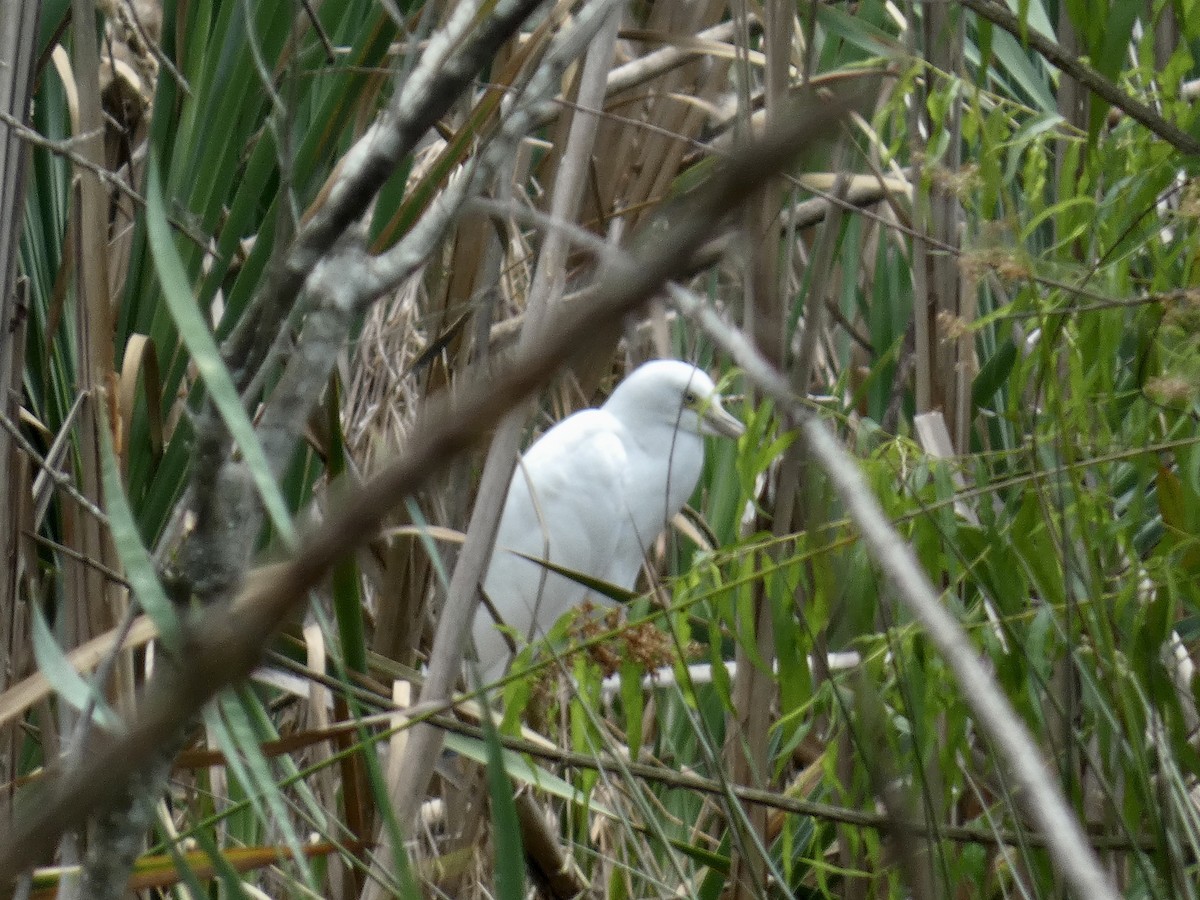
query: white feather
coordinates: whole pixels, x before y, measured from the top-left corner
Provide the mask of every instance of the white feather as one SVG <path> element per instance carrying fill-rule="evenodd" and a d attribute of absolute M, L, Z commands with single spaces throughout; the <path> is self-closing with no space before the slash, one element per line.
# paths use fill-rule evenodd
<path fill-rule="evenodd" d="M 588 599 L 598 604 L 611 604 L 607 598 L 516 554 L 524 554 L 632 591 L 647 549 L 694 492 L 703 464 L 703 434 L 739 435 L 741 424 L 724 410 L 712 381 L 693 365 L 675 360 L 662 360 L 644 364 L 622 382 L 602 408 L 585 410 L 568 417 L 541 437 L 518 463 L 505 502 L 492 561 L 483 584 L 484 592 L 506 625 L 520 640 L 518 646 L 541 637 L 566 613 Z M 490 682 L 501 675 L 512 654 L 509 645 L 486 606 L 479 609 L 472 627 L 480 675 Z"/>

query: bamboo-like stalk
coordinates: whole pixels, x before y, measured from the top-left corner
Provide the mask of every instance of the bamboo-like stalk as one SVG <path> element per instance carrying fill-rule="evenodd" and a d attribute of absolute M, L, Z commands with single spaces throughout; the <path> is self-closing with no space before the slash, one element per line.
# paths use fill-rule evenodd
<path fill-rule="evenodd" d="M 762 585 L 755 592 L 751 622 L 740 624 L 745 633 L 755 636 L 752 648 L 739 643 L 736 649 L 737 674 L 734 681 L 725 750 L 731 783 L 766 789 L 770 784 L 769 732 L 778 690 L 771 670 L 775 659 L 775 636 L 771 603 Z M 782 369 L 787 351 L 786 323 L 788 306 L 780 272 L 780 244 L 777 238 L 783 185 L 779 179 L 769 181 L 746 212 L 746 234 L 751 250 L 744 275 L 746 328 L 765 357 Z M 790 83 L 794 26 L 794 6 L 779 0 L 769 0 L 765 5 L 764 30 L 766 41 L 765 100 L 768 125 L 776 125 L 788 106 L 785 101 Z M 733 898 L 748 900 L 766 894 L 768 866 L 764 848 L 768 845 L 766 809 L 746 809 L 748 831 L 732 847 L 730 877 Z M 742 829 L 742 822 L 734 815 L 729 824 L 734 833 Z M 742 65 L 741 74 L 745 77 L 748 67 Z M 790 497 L 777 499 L 788 505 Z M 778 525 L 790 529 L 790 521 Z M 748 131 L 750 110 L 746 109 Z"/>
<path fill-rule="evenodd" d="M 93 0 L 72 0 L 73 75 L 78 96 L 78 118 L 75 124 L 79 155 L 96 167 L 77 169 L 78 197 L 73 216 L 75 261 L 75 305 L 77 341 L 76 388 L 85 398 L 78 421 L 78 480 L 82 493 L 102 507 L 102 442 L 112 440 L 112 432 L 102 435 L 116 419 L 115 317 L 110 292 L 109 265 L 108 193 L 96 170 L 105 168 L 104 123 L 100 92 L 100 63 L 96 32 L 96 10 Z M 81 889 L 87 897 L 115 898 L 123 892 L 129 866 L 139 853 L 149 810 L 138 800 L 132 800 L 115 816 L 96 821 L 83 872 Z M 126 592 L 95 569 L 73 560 L 65 564 L 65 586 L 78 611 L 72 645 L 103 633 L 123 619 L 130 601 Z M 75 548 L 84 556 L 114 571 L 121 567 L 107 528 L 93 516 L 78 516 Z M 134 685 L 131 657 L 121 656 L 115 665 L 117 709 L 132 710 Z M 82 718 L 75 727 L 86 731 L 91 722 Z"/>
<path fill-rule="evenodd" d="M 15 420 L 24 371 L 28 287 L 17 279 L 17 261 L 28 168 L 28 149 L 25 141 L 10 127 L 0 128 L 0 415 L 10 422 Z M 30 467 L 20 457 L 12 436 L 6 428 L 0 432 L 0 692 L 8 688 L 20 663 L 19 652 L 29 641 L 17 612 L 19 583 L 30 569 L 29 544 L 20 534 L 32 519 L 30 503 L 31 489 Z M 36 0 L 20 0 L 9 5 L 0 21 L 0 111 L 19 122 L 25 122 L 29 113 L 34 60 L 25 49 L 32 43 L 37 30 L 40 3 Z M 0 733 L 0 779 L 9 782 L 17 777 L 15 767 L 19 758 L 20 736 L 17 729 L 1 728 Z M 12 812 L 6 798 L 0 805 L 0 819 L 7 819 Z"/>
<path fill-rule="evenodd" d="M 490 447 L 465 544 L 453 573 L 430 656 L 430 665 L 419 701 L 438 702 L 448 700 L 461 671 L 470 628 L 478 604 L 479 586 L 485 574 L 513 470 L 525 417 L 521 409 L 503 419 Z M 575 215 L 596 132 L 596 116 L 582 112 L 600 106 L 619 20 L 616 5 L 606 2 L 594 5 L 580 27 L 591 28 L 596 35 L 586 56 L 579 94 L 580 109 L 575 115 L 554 186 L 551 214 L 556 220 L 571 221 Z M 391 799 L 398 821 L 405 827 L 412 821 L 429 783 L 442 740 L 442 732 L 429 726 L 418 726 L 410 736 L 398 783 L 392 789 Z M 565 263 L 569 244 L 561 232 L 552 231 L 547 237 L 534 276 L 526 312 L 526 325 L 519 343 L 520 349 L 529 353 L 540 341 L 541 318 L 560 299 L 565 283 Z M 363 900 L 380 900 L 382 879 L 372 879 Z M 522 821 L 529 827 L 545 824 L 543 818 L 527 810 Z M 554 846 L 554 841 L 547 836 L 538 846 Z M 389 860 L 387 852 L 377 858 Z"/>

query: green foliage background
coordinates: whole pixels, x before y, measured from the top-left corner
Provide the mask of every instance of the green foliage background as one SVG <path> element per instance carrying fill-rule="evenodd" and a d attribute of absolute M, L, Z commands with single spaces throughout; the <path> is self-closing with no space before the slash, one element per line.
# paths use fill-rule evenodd
<path fill-rule="evenodd" d="M 775 256 L 786 368 L 792 366 L 814 295 L 823 309 L 819 365 L 796 376 L 857 455 L 886 510 L 1026 721 L 1127 898 L 1200 896 L 1196 687 L 1184 670 L 1200 638 L 1200 451 L 1196 450 L 1200 317 L 1197 227 L 1200 199 L 1190 156 L 1062 75 L 1022 40 L 955 4 L 863 2 L 752 6 L 774 28 L 788 28 L 788 91 L 849 81 L 865 85 L 871 100 L 834 148 L 811 154 L 769 197 L 774 212 L 831 194 L 812 177 L 838 167 L 890 189 L 837 215 L 773 232 L 763 256 Z M 638 600 L 629 613 L 660 630 L 659 658 L 619 644 L 618 688 L 602 697 L 596 662 L 575 656 L 576 693 L 534 676 L 512 678 L 504 689 L 510 710 L 526 706 L 572 767 L 468 734 L 455 747 L 536 786 L 581 876 L 607 897 L 720 896 L 737 858 L 759 860 L 767 884 L 742 881 L 743 896 L 888 897 L 1059 897 L 1058 877 L 935 650 L 889 593 L 818 474 L 805 476 L 802 527 L 777 529 L 774 463 L 793 440 L 693 321 L 670 318 L 664 349 L 725 373 L 749 433 L 737 446 L 714 444 L 694 504 L 716 539 L 711 548 L 672 535 L 659 584 L 668 611 Z M 162 6 L 161 57 L 143 122 L 110 120 L 109 234 L 75 238 L 71 154 L 32 148 L 18 264 L 28 284 L 22 432 L 42 455 L 74 427 L 82 354 L 77 259 L 93 251 L 108 258 L 117 376 L 138 334 L 153 345 L 128 410 L 117 409 L 118 463 L 133 532 L 169 561 L 172 513 L 189 483 L 194 416 L 223 363 L 213 343 L 232 334 L 339 159 L 402 82 L 416 45 L 453 9 L 350 0 L 318 6 L 323 38 L 295 4 L 198 0 Z M 277 896 L 351 894 L 368 869 L 374 824 L 388 821 L 387 774 L 368 743 L 390 739 L 379 716 L 328 739 L 308 700 L 259 683 L 230 690 L 205 714 L 206 739 L 224 760 L 176 770 L 171 812 L 140 872 L 160 872 L 169 892 L 241 896 L 243 880 Z M 288 547 L 287 522 L 395 447 L 419 401 L 469 369 L 478 322 L 518 316 L 541 237 L 509 225 L 500 282 L 488 298 L 454 280 L 480 263 L 479 222 L 466 215 L 417 279 L 356 323 L 365 349 L 349 348 L 278 488 L 287 509 L 262 539 L 263 559 Z M 338 720 L 390 710 L 390 682 L 414 664 L 424 621 L 405 628 L 385 605 L 439 597 L 453 561 L 445 544 L 412 535 L 423 524 L 462 528 L 475 471 L 469 462 L 396 515 L 403 536 L 373 545 L 370 565 L 347 559 L 314 609 L 328 659 L 315 676 L 297 628 L 279 640 L 276 659 L 342 696 L 331 709 Z M 592 158 L 598 206 L 578 223 L 603 233 L 603 217 L 634 218 L 705 176 L 723 132 L 746 126 L 764 89 L 763 61 L 778 60 L 770 37 L 723 8 L 716 19 L 737 25 L 706 61 L 722 73 L 695 92 L 714 114 L 683 129 L 667 103 L 613 103 L 605 140 L 634 140 L 647 170 L 672 160 L 663 190 L 610 189 L 623 175 L 614 156 Z M 1194 135 L 1200 8 L 1183 1 L 1024 0 L 1011 4 L 1026 28 L 1051 39 Z M 63 546 L 75 547 L 76 501 L 57 491 L 37 525 L 19 610 L 5 610 L 12 647 L 29 647 L 38 609 L 54 636 L 17 655 L 6 685 L 38 668 L 54 695 L 8 725 L 8 771 L 15 780 L 51 762 L 67 732 L 55 710 L 88 696 L 61 654 L 115 624 L 66 578 Z M 374 246 L 391 246 L 495 131 L 500 90 L 460 97 L 444 121 L 446 141 L 426 144 L 393 175 L 373 210 Z M 730 789 L 728 759 L 741 743 L 734 678 L 718 665 L 704 684 L 676 664 L 676 686 L 642 692 L 643 663 L 681 657 L 717 665 L 740 651 L 770 682 L 769 770 L 756 773 L 779 807 L 757 831 L 751 802 Z M 457 897 L 502 884 L 512 897 L 522 892 L 521 855 L 478 823 L 468 840 L 425 828 L 406 844 L 416 877 Z M 60 149 L 70 147 L 72 90 L 49 52 L 70 37 L 66 0 L 43 4 L 32 127 Z M 735 260 L 710 267 L 691 286 L 753 333 L 746 281 Z M 540 204 L 566 132 L 552 122 L 514 171 L 513 191 Z M 534 65 L 549 28 L 534 25 L 478 78 L 503 89 Z M 639 56 L 663 41 L 670 4 L 626 9 L 623 50 Z M 605 386 L 625 367 L 614 356 L 547 401 L 532 431 Z M 952 452 L 939 458 L 914 422 L 934 409 L 944 413 Z M 679 156 L 655 155 L 646 126 L 683 131 Z M 773 624 L 773 660 L 763 659 L 752 626 L 759 604 Z M 54 465 L 76 473 L 89 436 L 79 433 Z M 858 664 L 831 672 L 820 661 L 827 652 L 857 652 Z M 201 315 L 173 312 L 167 292 L 183 292 Z M 914 834 L 921 852 L 905 858 L 895 831 Z M 497 802 L 495 828 L 511 828 L 515 811 Z M 119 560 L 136 589 L 138 568 L 126 548 Z M 279 371 L 269 365 L 257 386 L 268 397 Z M 394 355 L 389 366 L 369 354 L 368 338 Z M 645 88 L 655 98 L 674 89 L 666 79 Z M 153 613 L 153 583 L 136 596 Z M 680 771 L 707 781 L 673 787 Z"/>

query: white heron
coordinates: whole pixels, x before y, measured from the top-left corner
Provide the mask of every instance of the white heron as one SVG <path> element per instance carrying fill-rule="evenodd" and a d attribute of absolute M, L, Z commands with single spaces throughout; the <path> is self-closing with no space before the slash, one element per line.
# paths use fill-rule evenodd
<path fill-rule="evenodd" d="M 482 587 L 489 604 L 480 605 L 472 626 L 480 676 L 487 682 L 500 677 L 512 656 L 511 639 L 515 634 L 518 648 L 545 635 L 560 617 L 586 600 L 610 606 L 610 599 L 527 558 L 540 559 L 626 590 L 633 590 L 648 548 L 689 499 L 702 473 L 705 435 L 738 438 L 744 426 L 722 406 L 721 397 L 709 376 L 692 364 L 677 360 L 656 360 L 640 366 L 618 385 L 603 407 L 578 411 L 549 430 L 523 455 L 510 482 L 492 559 Z M 497 626 L 498 616 L 509 635 Z"/>

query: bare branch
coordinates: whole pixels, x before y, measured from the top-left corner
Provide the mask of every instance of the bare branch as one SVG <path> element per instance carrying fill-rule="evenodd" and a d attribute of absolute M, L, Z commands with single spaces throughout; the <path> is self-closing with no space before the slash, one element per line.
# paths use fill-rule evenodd
<path fill-rule="evenodd" d="M 263 412 L 258 430 L 268 459 L 280 469 L 288 462 L 294 445 L 347 337 L 353 317 L 370 303 L 421 269 L 456 219 L 465 202 L 482 191 L 548 106 L 557 92 L 566 69 L 588 46 L 612 4 L 608 1 L 583 10 L 574 26 L 560 35 L 530 78 L 523 101 L 504 117 L 498 134 L 488 143 L 479 156 L 445 188 L 401 241 L 384 253 L 372 259 L 362 248 L 363 241 L 350 233 L 313 269 L 307 285 L 315 307 L 307 316 L 297 348 Z"/>
<path fill-rule="evenodd" d="M 801 432 L 814 461 L 824 470 L 861 533 L 869 554 L 887 578 L 897 596 L 932 639 L 957 678 L 962 696 L 1020 788 L 1018 801 L 1046 838 L 1049 853 L 1076 897 L 1117 900 L 1118 896 L 1061 790 L 1048 771 L 1031 734 L 979 659 L 978 653 L 963 628 L 943 606 L 936 591 L 908 545 L 889 522 L 856 463 L 818 418 L 805 409 L 787 384 L 744 335 L 705 312 L 697 320 L 738 361 L 760 389 L 772 397 Z M 691 314 L 698 312 L 699 300 L 678 288 L 671 293 L 679 307 Z"/>
<path fill-rule="evenodd" d="M 485 63 L 518 28 L 542 0 L 500 0 L 474 31 L 476 4 L 460 3 L 447 26 L 431 39 L 420 61 L 386 110 L 346 154 L 308 212 L 300 231 L 279 268 L 268 278 L 253 302 L 254 309 L 266 311 L 269 322 L 260 321 L 253 315 L 245 316 L 246 327 L 232 334 L 224 351 L 241 387 L 254 375 L 247 364 L 257 335 L 265 330 L 273 336 L 318 263 L 325 258 L 352 223 L 361 219 L 387 178 L 466 88 Z"/>
<path fill-rule="evenodd" d="M 200 612 L 176 672 L 151 684 L 127 733 L 107 747 L 97 746 L 84 765 L 46 780 L 25 814 L 0 830 L 0 884 L 10 885 L 28 863 L 46 851 L 62 832 L 115 799 L 132 773 L 145 765 L 218 690 L 252 671 L 275 630 L 340 559 L 374 535 L 389 511 L 494 425 L 516 403 L 533 393 L 568 359 L 591 348 L 606 324 L 641 305 L 686 263 L 716 221 L 832 127 L 842 116 L 842 105 L 828 104 L 786 118 L 787 124 L 743 151 L 736 162 L 719 170 L 708 185 L 671 207 L 664 218 L 674 227 L 651 221 L 634 249 L 632 267 L 608 267 L 589 304 L 569 307 L 541 333 L 537 348 L 527 350 L 499 377 L 480 376 L 450 397 L 442 393 L 421 411 L 404 454 L 350 497 L 317 528 L 288 563 L 266 569 L 231 602 Z"/>
<path fill-rule="evenodd" d="M 430 655 L 429 673 L 421 692 L 421 701 L 448 700 L 462 667 L 470 626 L 478 604 L 479 586 L 487 568 L 516 459 L 524 415 L 517 410 L 502 423 L 488 453 L 479 493 L 468 527 L 467 542 L 455 568 Z M 597 107 L 603 102 L 604 78 L 612 59 L 618 21 L 617 4 L 606 0 L 589 4 L 581 13 L 576 26 L 553 45 L 537 75 L 546 98 L 553 96 L 567 66 L 587 48 L 578 99 L 581 107 Z M 419 726 L 409 738 L 392 798 L 397 820 L 403 828 L 409 825 L 427 789 L 442 742 L 442 731 Z M 534 273 L 520 346 L 527 351 L 533 348 L 543 322 L 564 288 L 567 240 L 561 231 L 550 232 Z M 594 145 L 596 115 L 579 112 L 575 116 L 555 182 L 551 216 L 562 221 L 574 217 Z M 545 832 L 544 820 L 529 813 L 524 803 L 523 827 Z M 537 844 L 544 848 L 553 846 L 553 840 L 543 833 Z M 538 114 L 537 107 L 526 107 L 527 120 Z M 379 853 L 377 859 L 391 859 L 390 853 Z M 376 887 L 370 887 L 367 895 L 377 895 Z M 532 122 L 521 122 L 522 131 Z"/>

